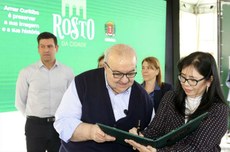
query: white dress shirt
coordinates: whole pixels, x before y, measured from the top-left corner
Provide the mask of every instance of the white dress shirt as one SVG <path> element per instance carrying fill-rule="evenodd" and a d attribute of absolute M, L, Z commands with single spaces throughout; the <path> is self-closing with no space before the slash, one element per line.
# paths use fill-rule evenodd
<path fill-rule="evenodd" d="M 60 103 L 62 97 L 64 93 L 73 79 L 74 77 L 73 71 L 68 67 L 58 62 L 57 61 L 54 65 L 50 70 L 45 67 L 43 63 L 40 61 L 21 70 L 18 77 L 16 85 L 16 90 L 15 105 L 17 109 L 27 116 L 48 117 L 54 116 L 57 109 Z"/>

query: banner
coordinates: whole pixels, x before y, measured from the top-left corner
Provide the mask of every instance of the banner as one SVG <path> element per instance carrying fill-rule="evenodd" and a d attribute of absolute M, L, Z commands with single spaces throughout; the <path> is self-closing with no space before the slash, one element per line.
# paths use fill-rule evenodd
<path fill-rule="evenodd" d="M 0 7 L 0 15 L 1 19 L 0 26 L 0 38 L 1 42 L 0 49 L 0 111 L 9 111 L 14 110 L 15 85 L 19 71 L 23 68 L 38 61 L 39 57 L 36 38 L 39 33 L 46 31 L 54 33 L 58 37 L 59 50 L 57 54 L 57 59 L 73 69 L 76 75 L 84 71 L 97 67 L 97 58 L 110 46 L 117 43 L 125 43 L 130 45 L 137 51 L 138 59 L 138 65 L 137 69 L 138 73 L 136 79 L 138 82 L 142 82 L 141 73 L 141 60 L 147 56 L 155 56 L 160 60 L 162 67 L 162 71 L 164 71 L 165 57 L 165 51 L 166 1 L 162 0 L 147 0 L 143 1 L 123 0 L 112 0 L 108 1 L 94 0 L 57 0 L 53 1 L 41 0 L 25 0 L 21 1 L 17 0 L 1 0 Z"/>

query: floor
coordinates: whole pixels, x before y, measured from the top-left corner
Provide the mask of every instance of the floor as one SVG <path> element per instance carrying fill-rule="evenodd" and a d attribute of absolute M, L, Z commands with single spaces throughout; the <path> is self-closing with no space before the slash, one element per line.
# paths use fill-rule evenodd
<path fill-rule="evenodd" d="M 23 115 L 21 113 L 17 112 L 3 112 L 5 113 L 0 113 L 0 152 L 26 152 L 26 148 L 24 132 L 25 119 Z"/>
<path fill-rule="evenodd" d="M 26 148 L 24 132 L 25 119 L 23 115 L 17 111 L 15 112 L 10 112 L 0 113 L 0 152 L 26 152 Z M 227 133 L 222 139 L 221 145 L 222 149 L 221 152 L 230 152 L 230 137 L 227 136 Z"/>

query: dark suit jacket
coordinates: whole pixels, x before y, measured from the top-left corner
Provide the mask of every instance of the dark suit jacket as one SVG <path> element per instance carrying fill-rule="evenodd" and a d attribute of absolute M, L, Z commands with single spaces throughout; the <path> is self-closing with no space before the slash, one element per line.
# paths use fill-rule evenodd
<path fill-rule="evenodd" d="M 163 83 L 163 84 L 160 90 L 154 90 L 154 97 L 153 102 L 154 100 L 154 107 L 156 113 L 158 108 L 158 107 L 162 98 L 167 91 L 172 90 L 173 90 L 173 89 L 172 85 L 167 83 Z"/>
<path fill-rule="evenodd" d="M 173 88 L 171 84 L 163 82 L 162 86 L 159 88 L 159 87 L 156 83 L 154 91 L 149 94 L 153 102 L 155 113 L 156 113 L 161 100 L 165 93 L 170 90 L 173 90 Z M 145 82 L 144 82 L 141 84 L 143 88 L 145 86 Z"/>

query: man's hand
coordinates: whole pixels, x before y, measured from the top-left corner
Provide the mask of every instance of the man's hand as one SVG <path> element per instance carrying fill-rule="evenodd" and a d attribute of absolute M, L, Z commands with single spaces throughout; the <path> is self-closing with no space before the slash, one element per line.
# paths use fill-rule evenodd
<path fill-rule="evenodd" d="M 91 139 L 95 141 L 95 142 L 102 143 L 108 141 L 115 141 L 116 139 L 116 138 L 106 134 L 100 129 L 98 125 L 94 124 L 96 125 L 91 125 L 90 130 Z"/>
<path fill-rule="evenodd" d="M 73 134 L 70 140 L 74 142 L 78 142 L 92 140 L 98 143 L 102 143 L 108 141 L 115 141 L 116 139 L 117 138 L 108 135 L 103 132 L 98 125 L 94 124 L 84 123 L 82 123 L 78 125 Z"/>
<path fill-rule="evenodd" d="M 125 142 L 131 145 L 132 147 L 133 145 L 133 149 L 136 150 L 140 151 L 141 152 L 156 152 L 156 149 L 150 146 L 145 146 L 138 143 L 134 141 L 129 139 L 125 139 Z M 144 137 L 142 136 L 144 135 L 140 133 L 138 134 L 137 128 L 133 127 L 135 128 L 130 129 L 129 132 L 130 133 Z"/>

